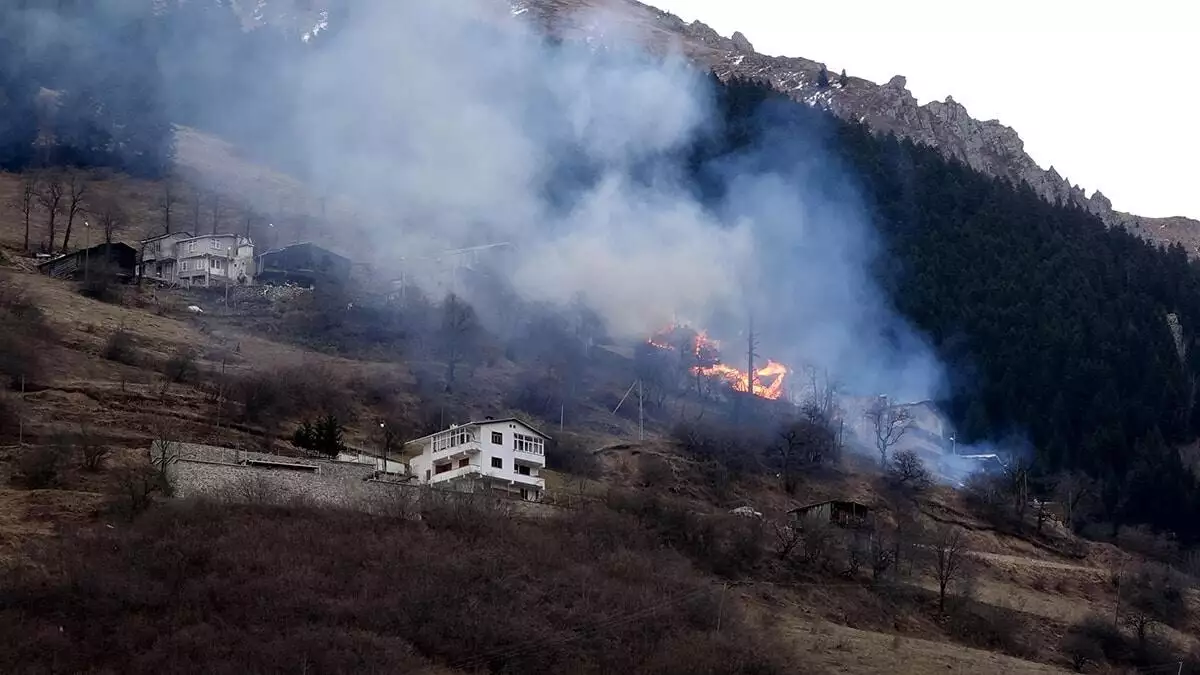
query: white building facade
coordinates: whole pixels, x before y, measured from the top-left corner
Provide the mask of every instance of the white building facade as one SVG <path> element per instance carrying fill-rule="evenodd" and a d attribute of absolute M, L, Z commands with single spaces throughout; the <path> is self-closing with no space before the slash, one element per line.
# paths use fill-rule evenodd
<path fill-rule="evenodd" d="M 411 474 L 422 484 L 439 485 L 464 491 L 472 491 L 482 488 L 504 491 L 528 501 L 539 501 L 545 489 L 545 482 L 540 471 L 545 468 L 545 447 L 549 437 L 519 420 L 510 418 L 465 423 L 407 443 L 404 448 Z"/>
<path fill-rule="evenodd" d="M 234 234 L 214 234 L 198 236 L 191 236 L 186 233 L 177 233 L 143 241 L 141 268 L 144 278 L 190 286 L 204 286 L 252 283 L 254 276 L 254 244 L 250 238 Z"/>

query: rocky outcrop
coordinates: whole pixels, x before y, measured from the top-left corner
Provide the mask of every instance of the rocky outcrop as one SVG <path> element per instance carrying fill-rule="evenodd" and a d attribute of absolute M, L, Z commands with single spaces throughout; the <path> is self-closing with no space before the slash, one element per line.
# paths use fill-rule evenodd
<path fill-rule="evenodd" d="M 535 9 L 547 29 L 566 35 L 587 28 L 573 19 L 591 8 L 618 12 L 631 25 L 640 26 L 650 47 L 678 49 L 697 62 L 709 67 L 721 78 L 741 77 L 766 80 L 775 88 L 800 101 L 821 106 L 846 119 L 861 122 L 880 133 L 892 133 L 935 148 L 981 172 L 1017 183 L 1026 182 L 1038 195 L 1052 203 L 1075 204 L 1101 217 L 1109 226 L 1120 226 L 1157 243 L 1183 243 L 1192 255 L 1200 254 L 1200 222 L 1184 218 L 1150 219 L 1113 210 L 1111 202 L 1098 191 L 1090 196 L 1052 167 L 1043 170 L 1027 153 L 1017 131 L 995 120 L 979 121 L 952 97 L 919 105 L 908 89 L 905 77 L 898 75 L 882 85 L 857 77 L 837 78 L 826 88 L 817 83 L 823 63 L 796 57 L 772 57 L 755 52 L 749 40 L 739 32 L 727 39 L 700 21 L 688 23 L 673 15 L 632 0 L 519 0 L 522 7 Z"/>

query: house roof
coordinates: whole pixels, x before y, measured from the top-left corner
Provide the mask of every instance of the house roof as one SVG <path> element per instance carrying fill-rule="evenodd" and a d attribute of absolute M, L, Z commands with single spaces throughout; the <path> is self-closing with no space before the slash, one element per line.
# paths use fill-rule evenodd
<path fill-rule="evenodd" d="M 217 233 L 215 234 L 209 234 L 194 236 L 190 236 L 185 239 L 181 239 L 179 243 L 183 243 L 194 240 L 207 239 L 215 237 L 222 238 L 227 237 L 231 237 L 252 242 L 251 238 L 235 233 Z"/>
<path fill-rule="evenodd" d="M 871 509 L 870 505 L 852 500 L 840 499 L 829 499 L 793 508 L 788 512 L 806 511 L 827 504 L 847 504 L 861 507 L 865 509 Z"/>
<path fill-rule="evenodd" d="M 552 440 L 552 438 L 533 427 L 524 421 L 514 417 L 509 418 L 476 420 L 438 431 L 416 439 L 405 442 L 405 446 L 422 441 L 454 428 L 473 426 L 487 425 L 512 422 L 520 424 L 524 427 L 546 440 Z"/>
<path fill-rule="evenodd" d="M 86 252 L 95 252 L 98 254 L 115 248 L 118 249 L 122 248 L 127 249 L 129 253 L 136 255 L 137 250 L 130 246 L 121 242 L 115 242 L 111 243 L 102 243 L 85 249 L 81 249 L 68 253 L 59 255 L 36 264 L 38 268 L 55 263 L 65 259 L 80 255 Z"/>
<path fill-rule="evenodd" d="M 147 243 L 174 236 L 184 235 L 188 238 L 192 237 L 191 233 L 184 231 L 169 233 L 141 240 L 140 243 Z"/>
<path fill-rule="evenodd" d="M 264 251 L 257 256 L 260 257 L 270 254 L 277 253 L 295 248 L 304 247 L 311 247 L 333 255 L 349 262 L 352 262 L 350 258 L 326 247 L 310 242 L 298 242 L 295 243 Z"/>

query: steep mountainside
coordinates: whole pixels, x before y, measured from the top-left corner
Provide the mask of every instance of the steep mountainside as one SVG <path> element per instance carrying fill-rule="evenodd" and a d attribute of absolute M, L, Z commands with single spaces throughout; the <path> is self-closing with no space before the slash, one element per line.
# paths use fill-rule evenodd
<path fill-rule="evenodd" d="M 824 107 L 843 118 L 861 121 L 876 131 L 893 133 L 933 147 L 983 173 L 1016 182 L 1027 182 L 1040 196 L 1051 202 L 1074 203 L 1100 216 L 1108 225 L 1120 225 L 1149 240 L 1163 243 L 1180 242 L 1193 255 L 1200 254 L 1200 222 L 1186 218 L 1146 218 L 1114 210 L 1108 199 L 1098 191 L 1089 197 L 1081 186 L 1074 185 L 1052 167 L 1043 170 L 1026 152 L 1017 131 L 995 120 L 977 121 L 953 97 L 920 105 L 906 87 L 906 78 L 898 75 L 882 85 L 852 76 L 843 80 L 835 73 L 827 73 L 828 86 L 821 86 L 821 74 L 825 64 L 803 58 L 766 56 L 755 51 L 749 40 L 739 32 L 727 39 L 699 21 L 688 24 L 676 16 L 632 0 L 511 0 L 514 14 L 532 17 L 553 33 L 565 37 L 584 35 L 598 29 L 597 13 L 638 35 L 654 48 L 676 47 L 691 58 L 709 67 L 724 80 L 733 77 L 765 79 L 776 89 L 800 101 Z"/>

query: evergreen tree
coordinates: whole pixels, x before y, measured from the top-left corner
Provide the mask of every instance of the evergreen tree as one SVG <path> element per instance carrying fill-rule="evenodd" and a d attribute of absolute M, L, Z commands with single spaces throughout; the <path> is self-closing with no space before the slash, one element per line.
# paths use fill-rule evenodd
<path fill-rule="evenodd" d="M 818 74 L 817 81 L 817 86 L 822 89 L 827 89 L 830 85 L 830 81 L 828 72 L 825 66 L 822 65 Z"/>

